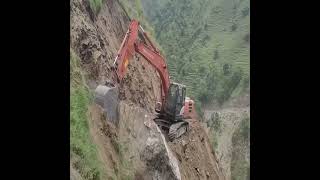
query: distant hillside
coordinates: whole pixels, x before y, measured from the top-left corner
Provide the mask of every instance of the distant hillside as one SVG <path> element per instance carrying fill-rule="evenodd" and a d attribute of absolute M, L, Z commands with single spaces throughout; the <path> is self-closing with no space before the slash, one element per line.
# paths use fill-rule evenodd
<path fill-rule="evenodd" d="M 160 1 L 156 0 L 142 0 L 143 11 L 147 20 L 154 28 L 154 35 L 158 42 L 162 47 L 168 61 L 170 73 L 175 81 L 186 84 L 188 89 L 188 95 L 194 98 L 199 102 L 204 103 L 208 103 L 217 102 L 221 104 L 232 97 L 238 96 L 249 91 L 249 79 L 250 71 L 249 67 L 250 51 L 250 4 L 249 0 L 184 0 L 176 1 L 164 0 Z"/>
<path fill-rule="evenodd" d="M 141 25 L 148 34 L 153 43 L 156 45 L 159 50 L 163 52 L 163 50 L 161 46 L 158 43 L 155 38 L 155 34 L 153 26 L 151 25 L 145 16 L 145 15 L 141 0 L 118 0 L 130 18 L 138 20 Z"/>

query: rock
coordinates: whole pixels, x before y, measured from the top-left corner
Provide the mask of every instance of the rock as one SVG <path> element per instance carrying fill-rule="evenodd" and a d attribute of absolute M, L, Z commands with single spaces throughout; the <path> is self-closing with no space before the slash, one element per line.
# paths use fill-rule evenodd
<path fill-rule="evenodd" d="M 160 129 L 156 126 L 158 132 L 149 137 L 148 138 L 144 149 L 140 155 L 141 159 L 146 162 L 147 167 L 149 172 L 151 173 L 153 178 L 159 180 L 168 180 L 166 179 L 175 180 L 181 180 L 181 177 L 177 159 L 173 156 L 172 152 L 169 150 L 167 145 L 165 139 L 161 133 Z"/>
<path fill-rule="evenodd" d="M 188 143 L 184 140 L 182 140 L 182 146 L 185 147 Z"/>
<path fill-rule="evenodd" d="M 209 172 L 207 171 L 205 171 L 206 173 L 207 178 L 211 177 L 210 176 Z"/>
<path fill-rule="evenodd" d="M 199 169 L 197 168 L 194 169 L 199 173 L 200 173 Z"/>
<path fill-rule="evenodd" d="M 95 51 L 93 55 L 93 57 L 95 60 L 99 60 L 97 59 L 103 54 L 99 51 Z"/>

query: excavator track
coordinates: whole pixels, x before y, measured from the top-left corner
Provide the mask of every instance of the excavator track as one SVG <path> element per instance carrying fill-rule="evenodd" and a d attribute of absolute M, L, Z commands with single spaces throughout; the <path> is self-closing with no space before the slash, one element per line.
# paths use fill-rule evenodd
<path fill-rule="evenodd" d="M 156 118 L 155 120 L 154 118 L 155 123 L 159 126 L 159 128 L 167 134 L 170 141 L 172 141 L 177 138 L 178 138 L 188 131 L 189 129 L 189 123 L 185 121 L 181 121 L 179 122 L 173 123 L 165 119 Z"/>
<path fill-rule="evenodd" d="M 171 124 L 168 120 L 157 118 L 153 120 L 155 121 L 155 123 L 162 129 L 169 129 Z"/>
<path fill-rule="evenodd" d="M 189 123 L 185 121 L 181 121 L 183 122 L 178 122 L 171 125 L 169 129 L 168 137 L 170 141 L 172 141 L 177 138 L 178 138 L 188 131 L 189 129 Z"/>

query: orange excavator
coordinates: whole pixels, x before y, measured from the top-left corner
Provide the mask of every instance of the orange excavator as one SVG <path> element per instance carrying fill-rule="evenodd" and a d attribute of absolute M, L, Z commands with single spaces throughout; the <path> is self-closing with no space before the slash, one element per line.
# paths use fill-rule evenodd
<path fill-rule="evenodd" d="M 123 40 L 113 64 L 113 68 L 115 76 L 115 82 L 120 83 L 125 76 L 129 62 L 133 58 L 133 54 L 137 53 L 144 57 L 157 71 L 161 80 L 161 99 L 158 103 L 157 101 L 155 110 L 157 114 L 156 118 L 154 120 L 161 129 L 168 133 L 169 141 L 179 137 L 189 130 L 189 125 L 186 119 L 191 118 L 195 114 L 194 101 L 187 97 L 186 96 L 186 87 L 184 85 L 170 81 L 167 65 L 165 60 L 161 55 L 137 20 L 132 20 Z M 117 118 L 118 91 L 118 87 L 114 86 L 114 83 L 107 83 L 104 85 L 99 85 L 96 90 L 96 99 L 99 104 L 103 106 L 108 118 L 113 119 Z"/>

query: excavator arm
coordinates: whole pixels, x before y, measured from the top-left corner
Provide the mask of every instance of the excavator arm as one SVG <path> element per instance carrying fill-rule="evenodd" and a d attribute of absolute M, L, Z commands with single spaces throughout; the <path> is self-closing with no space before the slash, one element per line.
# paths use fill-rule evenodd
<path fill-rule="evenodd" d="M 114 80 L 116 79 L 118 83 L 122 81 L 126 73 L 129 62 L 133 57 L 137 53 L 144 57 L 157 71 L 161 80 L 161 102 L 156 103 L 156 110 L 159 114 L 154 120 L 159 126 L 167 130 L 169 139 L 173 139 L 179 137 L 188 130 L 188 122 L 183 120 L 184 118 L 188 118 L 189 114 L 192 114 L 193 110 L 193 101 L 186 98 L 186 89 L 184 85 L 178 83 L 170 82 L 169 75 L 166 62 L 154 45 L 146 33 L 136 20 L 132 20 L 123 40 L 112 67 L 114 71 Z M 117 119 L 117 115 L 116 110 L 119 102 L 118 98 L 118 92 L 116 86 L 109 87 L 108 85 L 99 85 L 96 89 L 96 102 L 103 107 L 106 114 L 109 119 Z"/>
<path fill-rule="evenodd" d="M 162 104 L 164 104 L 165 99 L 168 95 L 169 88 L 170 84 L 169 73 L 164 59 L 161 55 L 156 53 L 144 44 L 142 43 L 137 43 L 139 44 L 135 44 L 136 51 L 141 55 L 156 69 L 160 76 L 161 80 L 162 91 L 161 92 Z"/>
<path fill-rule="evenodd" d="M 116 70 L 117 77 L 118 81 L 121 81 L 125 75 L 130 60 L 133 56 L 135 52 L 136 52 L 143 56 L 158 72 L 161 79 L 161 84 L 162 88 L 161 95 L 161 102 L 163 105 L 168 93 L 170 83 L 169 74 L 166 63 L 165 59 L 161 56 L 159 52 L 155 47 L 146 33 L 139 24 L 139 21 L 133 20 L 130 24 L 129 28 L 127 32 L 119 50 L 116 58 L 113 65 Z M 143 41 L 138 40 L 139 28 L 142 32 L 140 35 L 142 34 Z"/>
<path fill-rule="evenodd" d="M 122 42 L 116 57 L 113 64 L 113 68 L 115 68 L 118 82 L 119 81 L 121 81 L 125 75 L 129 61 L 133 56 L 135 52 L 135 48 L 134 45 L 136 40 L 138 36 L 139 23 L 137 21 L 133 20 L 130 24 L 129 29 L 128 29 Z"/>

